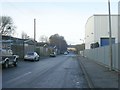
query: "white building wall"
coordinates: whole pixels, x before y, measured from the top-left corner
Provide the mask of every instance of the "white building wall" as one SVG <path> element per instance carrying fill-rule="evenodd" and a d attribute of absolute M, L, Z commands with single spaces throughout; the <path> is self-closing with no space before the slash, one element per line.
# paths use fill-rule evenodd
<path fill-rule="evenodd" d="M 96 15 L 94 16 L 95 20 L 94 18 L 94 25 L 95 23 L 94 28 L 94 37 L 95 35 L 94 39 L 95 37 L 95 42 L 99 42 L 100 45 L 100 39 L 101 37 L 105 38 L 109 38 L 109 16 L 107 15 Z M 112 32 L 111 30 L 112 36 L 114 39 L 115 37 L 115 43 L 119 42 L 118 41 L 118 16 L 116 15 L 112 15 L 111 18 L 111 28 Z"/>
<path fill-rule="evenodd" d="M 95 26 L 93 27 L 95 27 L 94 30 L 94 37 L 95 35 L 94 39 L 95 37 L 95 42 L 98 42 L 101 43 L 99 42 L 100 40 L 101 35 L 103 37 L 108 37 L 108 27 L 105 26 L 108 26 L 107 19 L 104 15 L 104 17 L 102 16 L 96 16 L 98 15 L 94 16 L 95 20 L 94 21 Z"/>
<path fill-rule="evenodd" d="M 112 36 L 115 37 L 115 43 L 118 43 L 118 15 L 115 15 L 111 17 L 112 21 L 111 24 L 112 26 L 111 25 L 112 31 Z"/>
<path fill-rule="evenodd" d="M 90 43 L 93 42 L 94 42 L 94 33 L 93 35 L 94 31 L 94 17 L 93 16 L 89 18 L 86 24 L 85 29 L 85 48 L 88 49 L 90 48 Z"/>
<path fill-rule="evenodd" d="M 100 38 L 109 38 L 109 16 L 107 15 L 95 15 L 91 17 L 90 17 L 87 22 L 85 28 L 85 47 L 86 49 L 90 49 L 90 44 L 94 42 L 94 43 L 98 42 L 100 45 Z M 118 15 L 112 15 L 111 17 L 111 21 L 112 33 L 112 37 L 116 38 L 115 39 L 115 43 L 118 43 Z"/>

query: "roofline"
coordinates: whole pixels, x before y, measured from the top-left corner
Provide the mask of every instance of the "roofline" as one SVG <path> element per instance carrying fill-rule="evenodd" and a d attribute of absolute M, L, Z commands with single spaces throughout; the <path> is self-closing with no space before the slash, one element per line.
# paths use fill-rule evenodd
<path fill-rule="evenodd" d="M 94 14 L 88 18 L 85 25 L 85 28 L 87 23 L 88 23 L 89 19 L 95 16 L 109 16 L 109 14 Z M 120 14 L 111 14 L 111 16 L 120 16 Z"/>
<path fill-rule="evenodd" d="M 90 16 L 87 20 L 85 24 L 85 28 L 89 20 L 90 19 L 95 15 L 91 15 L 93 16 Z"/>
<path fill-rule="evenodd" d="M 92 16 L 109 16 L 109 14 L 95 14 Z M 120 16 L 120 14 L 111 14 L 111 16 Z"/>

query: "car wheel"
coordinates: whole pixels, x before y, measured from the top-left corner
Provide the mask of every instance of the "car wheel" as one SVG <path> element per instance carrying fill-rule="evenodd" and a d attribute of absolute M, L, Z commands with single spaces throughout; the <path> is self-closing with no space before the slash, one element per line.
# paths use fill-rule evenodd
<path fill-rule="evenodd" d="M 4 66 L 6 68 L 10 67 L 9 66 L 9 61 L 5 61 Z"/>
<path fill-rule="evenodd" d="M 37 61 L 37 58 L 35 56 L 34 61 Z"/>
<path fill-rule="evenodd" d="M 38 57 L 38 62 L 40 58 L 41 57 Z"/>
<path fill-rule="evenodd" d="M 15 68 L 17 65 L 17 61 L 15 61 L 14 64 Z"/>
<path fill-rule="evenodd" d="M 36 57 L 36 61 L 39 61 L 39 57 Z"/>

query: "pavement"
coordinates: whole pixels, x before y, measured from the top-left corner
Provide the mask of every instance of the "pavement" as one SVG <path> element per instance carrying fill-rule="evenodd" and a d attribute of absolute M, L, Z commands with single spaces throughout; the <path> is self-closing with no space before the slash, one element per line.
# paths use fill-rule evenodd
<path fill-rule="evenodd" d="M 88 58 L 80 56 L 78 56 L 78 60 L 83 72 L 84 72 L 86 79 L 88 82 L 89 87 L 92 88 L 108 88 L 116 90 L 116 89 L 119 90 L 120 90 L 120 74 L 116 71 L 110 71 L 108 68 L 101 65 L 92 60 L 89 60 Z"/>

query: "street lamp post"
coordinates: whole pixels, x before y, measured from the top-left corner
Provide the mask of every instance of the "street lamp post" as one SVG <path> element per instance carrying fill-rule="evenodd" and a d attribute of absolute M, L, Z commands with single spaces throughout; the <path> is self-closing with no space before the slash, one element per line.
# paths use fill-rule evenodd
<path fill-rule="evenodd" d="M 111 36 L 112 38 L 111 31 L 111 18 L 110 5 L 110 0 L 108 0 L 108 4 L 109 14 L 109 49 L 110 61 L 110 70 L 112 70 L 112 39 Z"/>
<path fill-rule="evenodd" d="M 35 39 L 36 41 L 36 19 L 34 19 L 34 52 L 35 50 L 36 44 Z"/>

